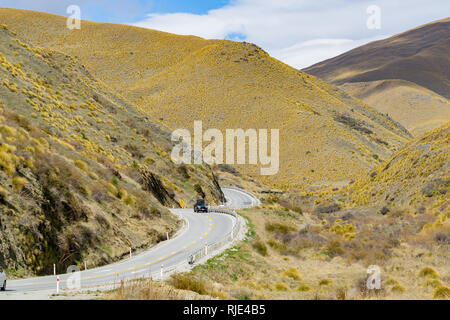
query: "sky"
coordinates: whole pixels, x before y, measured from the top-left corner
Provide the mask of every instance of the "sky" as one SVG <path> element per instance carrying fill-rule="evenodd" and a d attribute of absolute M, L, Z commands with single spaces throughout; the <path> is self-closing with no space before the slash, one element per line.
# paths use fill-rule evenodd
<path fill-rule="evenodd" d="M 81 10 L 81 19 L 92 21 L 122 23 L 184 35 L 195 35 L 210 39 L 226 39 L 251 42 L 263 48 L 276 58 L 296 68 L 303 68 L 335 56 L 372 41 L 379 40 L 424 24 L 450 16 L 450 1 L 444 0 L 274 0 L 126 0 L 0 0 L 0 7 L 10 7 L 48 12 L 67 16 L 66 9 L 69 5 L 78 5 Z"/>

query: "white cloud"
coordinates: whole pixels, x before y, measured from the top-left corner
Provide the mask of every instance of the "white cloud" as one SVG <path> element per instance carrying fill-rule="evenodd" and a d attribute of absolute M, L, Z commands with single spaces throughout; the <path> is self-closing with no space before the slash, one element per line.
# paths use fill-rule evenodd
<path fill-rule="evenodd" d="M 448 12 L 448 0 L 427 1 L 423 0 L 396 1 L 390 0 L 364 0 L 360 1 L 350 0 L 234 0 L 227 6 L 213 10 L 203 15 L 184 13 L 160 14 L 149 14 L 146 19 L 134 24 L 138 26 L 184 35 L 195 35 L 209 39 L 223 39 L 232 35 L 245 35 L 245 40 L 257 44 L 279 59 L 297 68 L 301 68 L 334 56 L 373 40 L 404 31 L 422 24 L 445 17 Z M 369 30 L 366 26 L 367 16 L 366 9 L 373 3 L 381 7 L 382 30 Z"/>
<path fill-rule="evenodd" d="M 357 40 L 345 39 L 318 39 L 302 42 L 289 47 L 271 51 L 271 55 L 281 61 L 300 69 L 308 67 L 314 64 L 337 56 L 362 45 L 389 37 L 387 36 L 379 36 L 377 37 Z"/>

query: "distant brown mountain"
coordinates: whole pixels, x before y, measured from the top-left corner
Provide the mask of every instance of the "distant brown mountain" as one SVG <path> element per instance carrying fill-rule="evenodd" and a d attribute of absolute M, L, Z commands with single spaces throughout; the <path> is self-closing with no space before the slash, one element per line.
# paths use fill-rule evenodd
<path fill-rule="evenodd" d="M 355 49 L 334 58 L 317 64 L 303 71 L 317 76 L 327 81 L 341 86 L 346 92 L 370 105 L 383 114 L 387 114 L 407 128 L 413 135 L 419 135 L 450 121 L 450 104 L 448 99 L 450 95 L 450 38 L 450 17 L 417 28 L 381 41 L 377 41 Z"/>
<path fill-rule="evenodd" d="M 345 83 L 364 82 L 391 79 L 400 79 L 410 81 L 433 91 L 447 98 L 450 98 L 450 17 L 411 30 L 384 40 L 373 42 L 350 51 L 339 56 L 314 65 L 304 70 L 308 73 L 318 76 L 327 81 L 340 85 Z"/>

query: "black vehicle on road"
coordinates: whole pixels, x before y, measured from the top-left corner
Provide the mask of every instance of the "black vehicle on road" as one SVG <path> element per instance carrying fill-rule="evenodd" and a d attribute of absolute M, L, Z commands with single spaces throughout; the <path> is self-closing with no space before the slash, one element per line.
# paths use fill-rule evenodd
<path fill-rule="evenodd" d="M 208 208 L 206 204 L 204 199 L 199 199 L 194 206 L 194 212 L 199 213 L 199 212 L 203 212 L 207 213 L 208 212 Z"/>

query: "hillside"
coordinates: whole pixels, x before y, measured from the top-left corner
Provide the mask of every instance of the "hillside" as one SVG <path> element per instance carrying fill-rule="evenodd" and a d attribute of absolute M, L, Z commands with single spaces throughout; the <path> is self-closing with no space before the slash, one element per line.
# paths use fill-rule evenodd
<path fill-rule="evenodd" d="M 173 164 L 169 155 L 172 145 L 169 131 L 113 94 L 71 57 L 57 52 L 33 46 L 10 31 L 3 23 L 0 28 L 0 222 L 2 231 L 0 235 L 0 266 L 10 269 L 9 274 L 35 273 L 50 274 L 54 262 L 59 272 L 65 272 L 66 266 L 87 261 L 89 266 L 105 264 L 119 259 L 132 248 L 137 249 L 158 243 L 166 237 L 166 232 L 173 234 L 180 228 L 179 221 L 165 207 L 177 206 L 180 199 L 192 204 L 201 191 L 212 204 L 224 201 L 212 170 L 205 166 L 178 167 Z"/>
<path fill-rule="evenodd" d="M 195 37 L 186 37 L 122 25 L 94 23 L 83 21 L 81 29 L 71 31 L 65 28 L 65 18 L 47 14 L 20 10 L 0 9 L 0 21 L 4 21 L 18 34 L 40 46 L 52 48 L 76 57 L 92 74 L 142 110 L 171 128 L 192 127 L 194 120 L 203 120 L 204 131 L 208 128 L 255 128 L 280 129 L 280 171 L 278 175 L 265 178 L 261 181 L 281 186 L 326 184 L 351 180 L 375 167 L 381 159 L 387 158 L 411 137 L 400 125 L 347 95 L 342 91 L 323 82 L 314 77 L 282 64 L 254 45 L 227 41 L 208 41 Z M 255 177 L 259 177 L 259 167 L 236 167 Z"/>
<path fill-rule="evenodd" d="M 382 113 L 387 114 L 405 127 L 416 136 L 438 127 L 450 121 L 450 104 L 448 100 L 450 96 L 450 59 L 448 53 L 450 49 L 450 19 L 446 18 L 417 28 L 395 36 L 385 40 L 373 42 L 350 51 L 339 56 L 314 65 L 304 70 L 329 82 L 338 85 L 351 95 L 363 101 Z"/>
<path fill-rule="evenodd" d="M 402 208 L 409 209 L 410 213 L 422 214 L 426 212 L 432 212 L 436 215 L 446 212 L 448 217 L 450 202 L 448 198 L 450 183 L 450 155 L 449 151 L 450 141 L 450 123 L 415 140 L 409 144 L 388 161 L 349 188 L 350 196 L 353 204 L 362 205 L 384 205 L 387 209 Z"/>
<path fill-rule="evenodd" d="M 229 299 L 416 299 L 448 299 L 450 276 L 448 248 L 450 244 L 450 201 L 448 196 L 450 184 L 450 125 L 447 124 L 411 142 L 369 174 L 364 175 L 353 184 L 345 188 L 305 194 L 285 194 L 280 197 L 273 195 L 261 196 L 262 206 L 241 212 L 250 222 L 249 240 L 196 268 L 184 277 L 203 284 L 207 294 Z M 382 273 L 381 290 L 371 295 L 367 289 L 367 268 L 372 265 L 380 266 Z M 316 203 L 315 208 L 306 206 L 300 200 L 308 198 Z M 182 288 L 179 282 L 171 281 L 176 288 Z"/>
<path fill-rule="evenodd" d="M 370 43 L 333 58 L 307 68 L 304 71 L 317 76 L 328 82 L 340 85 L 345 83 L 364 82 L 391 79 L 400 79 L 415 83 L 448 98 L 450 97 L 450 58 L 448 54 L 450 50 L 450 17 L 442 20 L 430 23 L 397 35 L 387 39 Z"/>
<path fill-rule="evenodd" d="M 378 111 L 391 117 L 402 124 L 409 131 L 415 136 L 419 136 L 450 121 L 450 104 L 448 100 L 432 91 L 410 82 L 403 80 L 382 80 L 378 81 L 351 83 L 347 83 L 341 86 L 344 91 L 372 106 Z"/>

